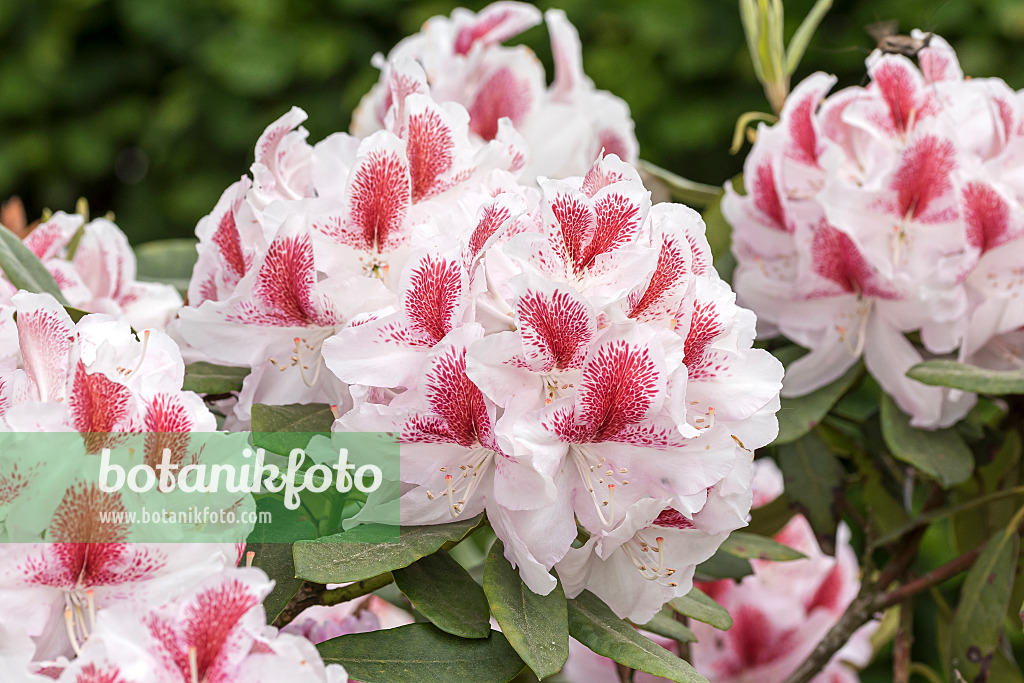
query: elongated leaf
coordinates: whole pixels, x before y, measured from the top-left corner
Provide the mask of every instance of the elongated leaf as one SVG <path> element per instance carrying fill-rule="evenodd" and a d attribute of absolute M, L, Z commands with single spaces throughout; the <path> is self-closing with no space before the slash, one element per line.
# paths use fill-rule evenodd
<path fill-rule="evenodd" d="M 641 172 L 652 176 L 662 183 L 674 198 L 696 207 L 705 207 L 716 201 L 723 192 L 722 188 L 689 180 L 647 161 L 642 160 L 638 163 L 638 167 Z"/>
<path fill-rule="evenodd" d="M 49 293 L 63 306 L 69 305 L 53 277 L 38 258 L 17 236 L 4 226 L 0 226 L 0 269 L 11 283 L 17 288 L 35 293 Z"/>
<path fill-rule="evenodd" d="M 832 0 L 818 0 L 804 19 L 791 39 L 786 51 L 786 74 L 790 76 L 795 72 L 812 37 L 825 15 L 832 6 Z"/>
<path fill-rule="evenodd" d="M 637 626 L 644 630 L 664 637 L 673 639 L 680 642 L 697 642 L 697 637 L 687 626 L 676 619 L 673 610 L 664 607 L 660 612 L 655 615 L 651 620 L 644 624 Z"/>
<path fill-rule="evenodd" d="M 837 458 L 825 445 L 816 432 L 810 432 L 799 440 L 778 447 L 778 463 L 784 476 L 786 494 L 792 505 L 806 517 L 814 530 L 823 551 L 830 554 L 834 553 L 834 542 L 839 519 L 838 502 L 843 484 L 845 472 Z"/>
<path fill-rule="evenodd" d="M 785 493 L 768 503 L 752 510 L 750 524 L 746 528 L 748 532 L 766 536 L 772 536 L 782 529 L 796 513 Z"/>
<path fill-rule="evenodd" d="M 185 390 L 205 394 L 223 394 L 235 391 L 241 391 L 243 379 L 250 374 L 251 369 L 247 367 L 234 367 L 217 365 L 201 361 L 186 365 L 183 388 Z"/>
<path fill-rule="evenodd" d="M 962 673 L 967 680 L 973 681 L 983 668 L 987 669 L 994 656 L 1001 637 L 1012 585 L 1012 579 L 1019 550 L 1019 538 L 1014 527 L 998 533 L 990 540 L 974 565 L 968 573 L 961 590 L 961 598 L 952 622 L 951 649 L 952 666 Z"/>
<path fill-rule="evenodd" d="M 996 395 L 1009 394 L 1024 394 L 1024 370 L 995 371 L 957 362 L 952 360 L 934 359 L 917 364 L 908 371 L 907 376 L 928 385 L 943 386 L 979 393 Z"/>
<path fill-rule="evenodd" d="M 286 455 L 294 448 L 305 448 L 314 434 L 326 434 L 330 433 L 335 417 L 328 404 L 308 404 L 266 405 L 257 403 L 252 406 L 252 428 L 254 445 L 275 453 Z"/>
<path fill-rule="evenodd" d="M 685 596 L 676 598 L 669 602 L 669 606 L 678 613 L 714 627 L 721 630 L 728 630 L 732 625 L 733 621 L 728 611 L 699 589 L 695 587 Z"/>
<path fill-rule="evenodd" d="M 252 565 L 264 571 L 275 583 L 274 588 L 264 601 L 264 605 L 268 623 L 273 622 L 284 609 L 303 584 L 303 580 L 295 577 L 291 544 L 279 543 L 247 543 L 246 549 L 255 552 Z"/>
<path fill-rule="evenodd" d="M 317 646 L 325 663 L 337 663 L 344 666 L 350 678 L 369 683 L 504 683 L 516 677 L 525 666 L 501 632 L 492 631 L 488 638 L 464 639 L 445 632 L 431 624 L 415 623 L 392 629 L 348 635 L 326 641 Z"/>
<path fill-rule="evenodd" d="M 194 266 L 198 257 L 196 239 L 168 239 L 146 242 L 135 247 L 137 263 L 137 278 L 141 281 L 158 282 L 172 285 L 181 292 L 187 291 Z"/>
<path fill-rule="evenodd" d="M 696 672 L 691 665 L 637 632 L 631 625 L 619 619 L 605 603 L 587 590 L 568 602 L 569 612 L 569 629 L 571 636 L 596 653 L 610 658 L 628 667 L 680 683 L 707 683 L 706 679 Z"/>
<path fill-rule="evenodd" d="M 965 481 L 971 474 L 974 465 L 972 453 L 958 433 L 953 428 L 930 431 L 917 429 L 910 426 L 910 418 L 899 409 L 888 395 L 883 395 L 881 406 L 881 421 L 884 440 L 894 457 L 912 466 L 938 481 L 947 488 Z"/>
<path fill-rule="evenodd" d="M 779 445 L 795 441 L 811 431 L 828 413 L 837 402 L 856 382 L 861 372 L 860 364 L 856 364 L 837 380 L 805 396 L 794 398 L 783 398 L 778 415 L 779 423 L 779 434 L 773 443 Z"/>
<path fill-rule="evenodd" d="M 752 574 L 753 570 L 749 561 L 731 554 L 719 549 L 712 557 L 697 566 L 695 579 L 702 581 L 710 581 L 727 578 L 732 579 L 739 579 Z"/>
<path fill-rule="evenodd" d="M 476 517 L 447 524 L 403 528 L 398 543 L 362 543 L 357 541 L 370 533 L 360 526 L 342 533 L 314 540 L 296 542 L 293 552 L 297 576 L 320 583 L 341 583 L 359 580 L 408 566 L 417 560 L 433 553 L 449 542 L 459 541 L 482 520 L 480 515 Z"/>
<path fill-rule="evenodd" d="M 409 599 L 416 610 L 443 631 L 465 638 L 486 638 L 491 632 L 489 620 L 490 612 L 487 599 L 482 589 L 461 565 L 442 549 L 424 557 L 404 568 L 395 570 L 393 574 L 397 586 Z"/>
<path fill-rule="evenodd" d="M 750 559 L 772 560 L 777 562 L 797 560 L 807 558 L 804 554 L 792 548 L 767 537 L 739 531 L 733 531 L 721 547 L 724 551 L 741 558 Z"/>
<path fill-rule="evenodd" d="M 561 671 L 569 655 L 569 637 L 567 603 L 560 583 L 546 596 L 536 595 L 524 584 L 518 572 L 505 557 L 502 543 L 499 539 L 493 544 L 486 561 L 483 580 L 483 586 L 490 608 L 503 632 L 517 652 L 540 679 Z"/>

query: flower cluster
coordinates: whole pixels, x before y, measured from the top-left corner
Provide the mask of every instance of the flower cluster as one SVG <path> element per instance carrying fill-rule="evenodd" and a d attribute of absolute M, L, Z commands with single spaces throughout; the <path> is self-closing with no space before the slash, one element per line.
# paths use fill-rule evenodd
<path fill-rule="evenodd" d="M 1024 327 L 1020 250 L 1024 245 L 1020 174 L 1024 116 L 1019 97 L 1001 79 L 965 79 L 952 48 L 940 38 L 915 32 L 913 36 L 927 45 L 917 53 L 918 64 L 901 54 L 872 53 L 867 62 L 871 83 L 826 96 L 836 79 L 819 72 L 805 80 L 790 94 L 777 125 L 759 128 L 758 139 L 745 164 L 746 197 L 728 187 L 722 210 L 734 228 L 734 251 L 740 264 L 734 281 L 740 301 L 756 310 L 765 332 L 779 331 L 811 352 L 788 368 L 783 395 L 800 396 L 831 382 L 863 356 L 870 372 L 919 427 L 947 426 L 962 418 L 973 404 L 974 395 L 925 386 L 905 377 L 907 370 L 926 356 L 957 352 L 961 360 L 1020 365 L 1022 355 L 1004 335 Z"/>
<path fill-rule="evenodd" d="M 252 367 L 234 409 L 233 424 L 247 424 L 253 402 L 332 404 L 340 417 L 335 429 L 401 433 L 402 523 L 438 524 L 484 512 L 529 587 L 544 595 L 555 587 L 554 567 L 570 596 L 591 589 L 622 615 L 645 621 L 668 599 L 689 590 L 695 565 L 711 556 L 731 530 L 743 525 L 749 508 L 752 451 L 774 439 L 782 368 L 767 352 L 753 349 L 754 320 L 714 271 L 701 217 L 685 206 L 653 205 L 634 167 L 604 147 L 636 154 L 627 125 L 614 146 L 599 131 L 557 170 L 576 174 L 557 181 L 523 171 L 557 136 L 547 130 L 531 140 L 531 126 L 577 125 L 580 107 L 614 127 L 622 123 L 587 101 L 604 100 L 579 73 L 579 42 L 561 14 L 549 14 L 559 71 L 550 92 L 538 95 L 533 55 L 499 43 L 539 19 L 533 7 L 500 2 L 480 14 L 434 20 L 382 64 L 382 80 L 371 96 L 378 129 L 363 138 L 341 133 L 309 146 L 298 109 L 271 125 L 258 141 L 252 175 L 231 186 L 198 228 L 200 255 L 177 332 L 199 357 Z M 583 528 L 583 547 L 571 547 Z"/>
<path fill-rule="evenodd" d="M 779 563 L 753 560 L 754 573 L 737 582 L 724 580 L 696 585 L 728 610 L 734 622 L 726 632 L 694 620 L 689 624 L 698 640 L 690 645 L 691 660 L 697 670 L 714 683 L 741 683 L 750 681 L 781 683 L 793 672 L 840 617 L 860 589 L 858 561 L 849 543 L 849 529 L 844 526 L 839 530 L 835 558 L 823 554 L 805 517 L 797 514 L 773 539 L 803 553 L 807 559 Z M 872 655 L 871 636 L 878 624 L 873 622 L 859 629 L 814 679 L 812 683 L 858 683 L 857 669 L 867 665 Z M 571 683 L 613 683 L 619 679 L 612 661 L 575 646 L 563 673 Z M 770 502 L 782 492 L 782 476 L 772 460 L 758 459 L 753 487 L 755 508 Z M 674 640 L 653 638 L 670 650 L 678 646 Z M 649 682 L 666 680 L 640 673 L 635 680 Z"/>

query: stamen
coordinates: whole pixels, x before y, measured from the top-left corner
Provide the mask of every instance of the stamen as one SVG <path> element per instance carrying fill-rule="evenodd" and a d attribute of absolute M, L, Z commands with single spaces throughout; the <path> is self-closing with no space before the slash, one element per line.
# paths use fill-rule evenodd
<path fill-rule="evenodd" d="M 150 337 L 150 330 L 146 329 L 143 333 L 142 348 L 136 367 L 125 376 L 129 377 L 138 372 L 142 365 L 148 349 L 148 345 Z"/>
<path fill-rule="evenodd" d="M 255 551 L 246 551 L 246 567 L 250 569 L 253 565 L 253 561 L 255 556 Z"/>
<path fill-rule="evenodd" d="M 65 624 L 67 633 L 73 650 L 77 656 L 81 656 L 81 650 L 74 631 L 73 613 L 71 607 L 67 607 L 65 611 Z"/>
<path fill-rule="evenodd" d="M 191 683 L 199 683 L 198 658 L 197 649 L 194 645 L 189 647 L 188 655 Z"/>
<path fill-rule="evenodd" d="M 96 610 L 94 592 L 93 588 L 86 591 L 88 614 L 89 612 L 90 629 L 95 630 Z"/>

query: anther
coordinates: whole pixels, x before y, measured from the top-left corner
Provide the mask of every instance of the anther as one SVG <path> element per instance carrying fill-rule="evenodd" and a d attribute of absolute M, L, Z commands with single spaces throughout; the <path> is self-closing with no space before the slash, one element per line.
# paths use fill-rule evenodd
<path fill-rule="evenodd" d="M 255 555 L 255 551 L 246 551 L 246 568 L 252 568 Z"/>

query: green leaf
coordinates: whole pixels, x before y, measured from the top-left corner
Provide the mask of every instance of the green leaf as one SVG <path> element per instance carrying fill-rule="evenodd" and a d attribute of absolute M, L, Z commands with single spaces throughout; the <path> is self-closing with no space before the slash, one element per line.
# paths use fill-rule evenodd
<path fill-rule="evenodd" d="M 781 398 L 781 407 L 778 413 L 779 423 L 779 433 L 773 444 L 779 445 L 793 442 L 810 432 L 828 413 L 839 400 L 856 382 L 861 373 L 861 367 L 858 362 L 837 380 L 804 396 L 793 398 Z"/>
<path fill-rule="evenodd" d="M 731 554 L 719 549 L 713 556 L 696 567 L 696 579 L 702 581 L 710 581 L 727 578 L 732 579 L 739 579 L 752 574 L 753 570 L 749 561 Z"/>
<path fill-rule="evenodd" d="M 264 606 L 268 623 L 272 623 L 283 610 L 302 586 L 303 580 L 295 577 L 294 565 L 292 558 L 292 545 L 285 543 L 247 543 L 246 549 L 255 552 L 252 564 L 265 572 L 275 583 L 274 588 L 264 601 Z"/>
<path fill-rule="evenodd" d="M 317 646 L 325 663 L 336 663 L 344 666 L 350 678 L 369 683 L 505 683 L 516 677 L 525 665 L 500 631 L 492 631 L 488 638 L 464 639 L 445 632 L 431 624 L 415 623 L 396 628 L 349 635 L 329 640 Z"/>
<path fill-rule="evenodd" d="M 439 628 L 448 633 L 465 638 L 486 638 L 491 632 L 489 620 L 490 612 L 487 598 L 481 588 L 461 565 L 442 549 L 420 559 L 406 567 L 392 572 L 395 582 L 399 588 L 409 599 L 416 610 Z"/>
<path fill-rule="evenodd" d="M 845 471 L 835 455 L 827 448 L 817 433 L 811 432 L 795 442 L 778 447 L 778 464 L 784 476 L 786 494 L 792 505 L 807 518 L 815 532 L 823 551 L 830 554 L 834 551 L 834 541 L 839 518 L 838 503 L 845 477 Z"/>
<path fill-rule="evenodd" d="M 305 448 L 314 434 L 329 434 L 335 418 L 333 411 L 327 404 L 308 404 L 266 405 L 257 403 L 252 406 L 252 428 L 254 445 L 271 452 L 287 456 L 293 448 Z"/>
<path fill-rule="evenodd" d="M 1003 625 L 1011 592 L 1013 576 L 1019 550 L 1019 539 L 1015 525 L 999 533 L 990 540 L 967 575 L 961 590 L 961 598 L 953 619 L 951 638 L 951 658 L 953 667 L 959 670 L 967 680 L 973 681 L 982 669 L 993 659 L 1003 633 Z"/>
<path fill-rule="evenodd" d="M 709 625 L 720 630 L 728 630 L 732 625 L 733 621 L 731 616 L 726 609 L 704 593 L 698 588 L 694 587 L 687 595 L 671 600 L 668 605 L 678 613 Z"/>
<path fill-rule="evenodd" d="M 676 619 L 672 609 L 664 608 L 645 624 L 636 625 L 642 629 L 655 634 L 681 642 L 697 642 L 697 637 L 687 626 Z"/>
<path fill-rule="evenodd" d="M 200 361 L 186 365 L 183 388 L 184 390 L 204 394 L 224 394 L 234 391 L 241 391 L 243 379 L 250 374 L 251 369 L 247 367 L 234 367 L 217 365 Z"/>
<path fill-rule="evenodd" d="M 705 679 L 696 672 L 691 665 L 637 632 L 633 626 L 619 619 L 607 605 L 589 591 L 585 591 L 568 602 L 569 618 L 569 629 L 571 636 L 597 654 L 608 657 L 630 668 L 681 683 L 708 683 Z"/>
<path fill-rule="evenodd" d="M 807 558 L 804 554 L 792 548 L 767 537 L 740 531 L 733 531 L 722 545 L 721 549 L 737 557 L 748 559 L 757 559 L 781 562 Z"/>
<path fill-rule="evenodd" d="M 187 291 L 192 272 L 197 259 L 197 241 L 193 239 L 167 239 L 143 243 L 134 248 L 137 262 L 137 279 L 141 281 L 156 282 L 172 285 L 181 292 Z"/>
<path fill-rule="evenodd" d="M 832 0 L 818 0 L 804 19 L 791 39 L 786 51 L 786 74 L 790 76 L 795 72 L 812 37 L 825 15 L 832 6 Z"/>
<path fill-rule="evenodd" d="M 766 504 L 751 510 L 751 522 L 746 528 L 748 532 L 766 536 L 772 536 L 782 529 L 796 513 L 784 492 L 782 494 Z"/>
<path fill-rule="evenodd" d="M 363 543 L 357 541 L 372 532 L 359 526 L 342 533 L 310 541 L 297 541 L 293 550 L 297 576 L 305 579 L 324 584 L 356 581 L 406 567 L 423 557 L 432 554 L 447 543 L 459 541 L 481 522 L 482 515 L 448 524 L 402 528 L 399 542 L 389 543 Z"/>
<path fill-rule="evenodd" d="M 522 658 L 539 678 L 545 678 L 561 670 L 569 655 L 568 613 L 566 599 L 560 583 L 546 597 L 535 594 L 523 582 L 518 572 L 505 557 L 503 545 L 499 539 L 492 546 L 486 560 L 483 581 L 483 588 L 492 611 L 502 631 Z"/>
<path fill-rule="evenodd" d="M 724 192 L 721 187 L 701 183 L 689 180 L 645 160 L 640 160 L 637 165 L 638 169 L 641 173 L 651 176 L 664 185 L 673 198 L 694 207 L 705 207 L 717 201 Z"/>
<path fill-rule="evenodd" d="M 922 362 L 914 366 L 907 372 L 907 376 L 928 385 L 949 387 L 966 391 L 993 395 L 1014 394 L 1024 394 L 1024 369 L 1001 371 L 990 370 L 950 360 L 936 359 Z"/>
<path fill-rule="evenodd" d="M 9 280 L 16 288 L 30 292 L 51 294 L 64 307 L 69 305 L 53 277 L 38 258 L 17 236 L 4 226 L 0 225 L 0 268 Z"/>
<path fill-rule="evenodd" d="M 881 421 L 884 440 L 894 457 L 912 466 L 938 481 L 946 488 L 964 482 L 972 473 L 974 462 L 971 452 L 957 432 L 952 428 L 932 431 L 919 430 L 910 426 L 910 418 L 900 410 L 888 395 L 883 395 L 881 406 Z"/>

